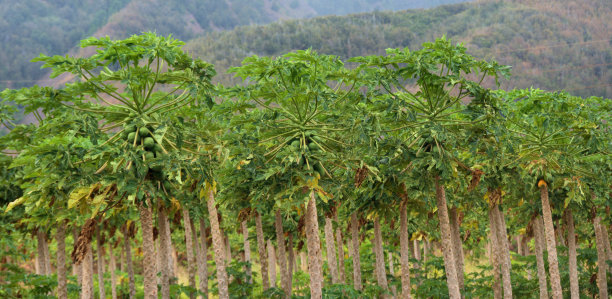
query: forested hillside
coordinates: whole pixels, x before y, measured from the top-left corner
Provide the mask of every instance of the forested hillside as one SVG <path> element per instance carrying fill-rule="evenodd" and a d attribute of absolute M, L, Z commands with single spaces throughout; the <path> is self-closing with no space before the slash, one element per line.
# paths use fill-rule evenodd
<path fill-rule="evenodd" d="M 405 47 L 416 49 L 423 43 L 444 35 L 456 42 L 464 42 L 473 55 L 484 58 L 494 58 L 513 67 L 511 80 L 502 83 L 504 88 L 532 86 L 551 90 L 564 89 L 579 95 L 611 96 L 612 67 L 612 24 L 608 21 L 612 16 L 612 9 L 607 1 L 592 0 L 579 3 L 572 1 L 555 1 L 551 3 L 541 4 L 535 1 L 518 1 L 467 3 L 439 7 L 428 10 L 415 10 L 395 12 L 376 12 L 340 17 L 324 17 L 306 20 L 294 20 L 262 26 L 240 27 L 228 32 L 215 32 L 188 43 L 188 49 L 196 55 L 214 64 L 219 72 L 218 80 L 229 82 L 231 77 L 223 72 L 230 66 L 238 65 L 243 58 L 250 55 L 275 55 L 295 49 L 313 48 L 323 53 L 347 57 L 371 54 L 382 54 L 386 48 Z"/>
<path fill-rule="evenodd" d="M 186 40 L 199 36 L 205 32 L 231 29 L 237 26 L 269 23 L 281 19 L 311 17 L 329 14 L 343 14 L 379 10 L 394 10 L 434 6 L 442 4 L 461 2 L 466 0 L 407 1 L 397 0 L 356 1 L 288 0 L 236 0 L 218 1 L 212 0 L 166 1 L 156 0 L 148 1 L 134 0 L 74 1 L 50 1 L 36 0 L 14 1 L 1 0 L 0 5 L 0 69 L 0 89 L 7 87 L 13 88 L 33 85 L 35 81 L 44 76 L 44 72 L 39 69 L 40 65 L 28 62 L 41 53 L 56 55 L 66 53 L 78 46 L 78 41 L 92 35 L 122 38 L 145 31 L 153 31 L 165 35 L 171 34 L 179 39 Z"/>

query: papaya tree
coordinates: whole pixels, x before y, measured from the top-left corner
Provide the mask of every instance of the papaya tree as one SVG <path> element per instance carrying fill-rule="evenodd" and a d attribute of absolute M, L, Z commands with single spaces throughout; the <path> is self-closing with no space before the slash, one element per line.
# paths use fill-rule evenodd
<path fill-rule="evenodd" d="M 382 122 L 390 125 L 379 126 L 381 131 L 401 131 L 401 140 L 409 147 L 415 149 L 415 159 L 411 161 L 409 170 L 423 174 L 423 183 L 435 188 L 437 208 L 448 288 L 451 298 L 460 298 L 461 294 L 458 274 L 451 241 L 451 232 L 444 184 L 453 178 L 462 164 L 454 154 L 461 145 L 461 135 L 464 130 L 482 119 L 471 120 L 468 116 L 467 107 L 463 102 L 473 101 L 475 105 L 490 106 L 496 104 L 490 100 L 489 91 L 480 84 L 487 76 L 496 80 L 507 75 L 508 67 L 502 66 L 493 61 L 477 60 L 466 53 L 466 48 L 461 45 L 454 45 L 444 37 L 432 43 L 423 43 L 423 49 L 415 51 L 395 49 L 388 50 L 386 56 L 371 56 L 354 58 L 349 60 L 360 64 L 370 85 L 380 94 L 372 99 L 381 106 L 391 107 Z"/>
<path fill-rule="evenodd" d="M 163 169 L 169 158 L 164 158 L 170 152 L 186 150 L 190 145 L 182 143 L 182 133 L 174 124 L 177 120 L 170 111 L 202 100 L 212 104 L 210 80 L 214 74 L 213 66 L 198 59 L 194 59 L 180 49 L 183 43 L 170 37 L 159 37 L 151 32 L 140 35 L 135 35 L 123 40 L 114 41 L 109 38 L 89 38 L 81 42 L 82 48 L 93 47 L 97 52 L 91 56 L 82 58 L 43 55 L 33 60 L 43 62 L 43 67 L 52 69 L 51 78 L 65 73 L 79 79 L 56 92 L 52 98 L 53 103 L 59 102 L 76 110 L 97 115 L 102 119 L 101 130 L 110 133 L 108 138 L 90 153 L 90 159 L 98 162 L 100 170 L 107 167 L 120 176 L 118 187 L 120 194 L 127 193 L 127 201 L 139 208 L 143 238 L 144 264 L 144 282 L 145 298 L 156 297 L 157 291 L 154 266 L 155 262 L 151 208 L 155 206 L 155 197 L 159 184 L 154 183 L 164 177 Z"/>
<path fill-rule="evenodd" d="M 312 298 L 322 298 L 322 258 L 317 217 L 317 197 L 321 200 L 327 200 L 327 192 L 321 188 L 319 181 L 330 177 L 331 162 L 344 145 L 337 137 L 345 129 L 339 128 L 336 122 L 341 111 L 335 110 L 348 99 L 353 91 L 355 80 L 344 67 L 343 63 L 335 56 L 320 55 L 311 50 L 291 52 L 276 59 L 255 56 L 244 59 L 242 66 L 230 69 L 238 76 L 251 83 L 243 87 L 236 87 L 232 92 L 241 100 L 258 106 L 266 112 L 262 114 L 256 114 L 261 117 L 252 121 L 261 123 L 258 129 L 261 135 L 258 143 L 266 148 L 264 155 L 267 163 L 263 179 L 281 176 L 288 183 L 278 199 L 291 202 L 293 206 L 299 207 L 305 205 L 307 243 L 309 258 L 310 287 Z"/>

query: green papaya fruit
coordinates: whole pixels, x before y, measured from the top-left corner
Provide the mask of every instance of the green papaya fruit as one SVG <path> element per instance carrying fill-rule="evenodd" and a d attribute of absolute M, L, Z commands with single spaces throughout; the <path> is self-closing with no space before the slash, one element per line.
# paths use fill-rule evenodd
<path fill-rule="evenodd" d="M 157 143 L 155 143 L 153 149 L 155 153 L 156 151 L 157 155 L 160 155 L 164 153 L 161 145 Z"/>
<path fill-rule="evenodd" d="M 136 136 L 136 133 L 134 132 L 130 132 L 132 133 L 129 133 L 127 137 L 127 141 L 130 143 L 133 143 Z"/>
<path fill-rule="evenodd" d="M 309 143 L 308 146 L 309 150 L 312 151 L 316 151 L 320 149 L 318 145 L 314 143 Z"/>
<path fill-rule="evenodd" d="M 294 147 L 292 148 L 298 149 L 300 146 L 300 142 L 299 140 L 295 140 L 291 142 L 291 147 Z"/>
<path fill-rule="evenodd" d="M 149 161 L 155 158 L 155 154 L 152 152 L 146 152 L 145 155 L 145 160 L 148 161 Z"/>
<path fill-rule="evenodd" d="M 125 126 L 125 133 L 126 131 L 129 135 L 129 133 L 137 131 L 136 130 L 136 126 L 132 124 Z"/>
<path fill-rule="evenodd" d="M 145 148 L 148 149 L 153 149 L 155 145 L 156 144 L 154 139 L 151 137 L 146 137 L 143 143 Z"/>
<path fill-rule="evenodd" d="M 143 127 L 141 128 L 140 129 L 139 134 L 141 137 L 145 137 L 150 135 L 151 133 L 151 132 L 147 127 Z"/>

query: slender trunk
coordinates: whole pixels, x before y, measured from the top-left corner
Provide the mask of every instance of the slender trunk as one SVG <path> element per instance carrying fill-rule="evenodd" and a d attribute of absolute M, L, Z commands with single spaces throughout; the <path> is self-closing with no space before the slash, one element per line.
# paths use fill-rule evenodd
<path fill-rule="evenodd" d="M 521 239 L 522 239 L 521 235 L 518 235 L 515 237 L 517 245 L 517 249 L 516 251 L 518 255 L 523 256 L 524 256 L 524 253 L 522 252 Z"/>
<path fill-rule="evenodd" d="M 288 246 L 288 252 L 289 250 L 288 257 L 288 286 L 287 290 L 288 290 L 287 298 L 291 298 L 292 294 L 292 288 L 293 270 L 293 266 L 295 262 L 295 257 L 293 247 L 293 235 L 289 233 Z"/>
<path fill-rule="evenodd" d="M 405 202 L 402 202 L 400 209 L 400 253 L 401 275 L 402 288 L 401 293 L 401 298 L 406 299 L 411 298 L 410 292 L 411 288 L 410 283 L 410 267 L 409 263 L 410 255 L 410 241 L 408 233 L 407 216 L 407 211 L 406 207 Z"/>
<path fill-rule="evenodd" d="M 452 207 L 450 210 L 449 218 L 451 229 L 451 235 L 453 247 L 453 251 L 456 264 L 457 276 L 460 290 L 464 290 L 464 257 L 462 243 L 460 235 L 460 221 L 458 216 L 457 207 Z"/>
<path fill-rule="evenodd" d="M 165 235 L 166 244 L 167 248 L 166 249 L 168 254 L 166 255 L 167 263 L 168 275 L 169 279 L 176 277 L 177 269 L 177 262 L 175 251 L 172 242 L 170 224 L 168 217 L 167 211 L 164 211 L 165 229 L 163 232 Z"/>
<path fill-rule="evenodd" d="M 608 261 L 612 261 L 612 249 L 610 241 L 608 234 L 608 230 L 606 226 L 607 225 L 601 224 L 601 226 L 600 226 L 602 231 L 603 243 L 605 246 L 607 254 L 607 257 Z M 610 266 L 609 272 L 611 272 L 612 274 L 612 266 Z"/>
<path fill-rule="evenodd" d="M 362 290 L 362 281 L 361 272 L 359 246 L 360 241 L 359 236 L 359 229 L 356 211 L 351 216 L 351 226 L 350 224 L 351 235 L 353 266 L 353 276 L 354 288 L 357 290 Z"/>
<path fill-rule="evenodd" d="M 314 190 L 311 190 L 310 196 L 310 200 L 307 205 L 306 218 L 306 231 L 309 267 L 310 281 L 311 298 L 318 299 L 322 298 L 322 286 L 323 282 L 322 263 L 322 257 L 320 240 L 319 235 L 319 228 L 317 214 L 317 210 Z"/>
<path fill-rule="evenodd" d="M 335 219 L 335 220 L 338 225 L 336 231 L 336 242 L 338 254 L 338 258 L 339 264 L 338 263 L 339 275 L 339 281 L 341 284 L 345 284 L 346 282 L 345 262 L 344 257 L 344 244 L 342 234 L 342 232 L 338 218 L 338 214 L 336 212 Z"/>
<path fill-rule="evenodd" d="M 188 279 L 190 287 L 195 290 L 196 288 L 195 276 L 196 268 L 193 243 L 193 232 L 189 212 L 187 208 L 183 206 L 182 211 L 183 221 L 186 249 L 187 263 Z M 194 299 L 196 297 L 194 293 L 189 294 L 190 299 Z"/>
<path fill-rule="evenodd" d="M 388 290 L 388 285 L 387 281 L 385 268 L 383 251 L 382 244 L 382 236 L 380 226 L 380 222 L 379 217 L 376 217 L 374 221 L 374 248 L 373 246 L 375 257 L 375 268 L 378 286 L 384 290 Z M 385 294 L 382 298 L 389 298 Z"/>
<path fill-rule="evenodd" d="M 44 259 L 45 268 L 43 269 L 45 270 L 44 275 L 51 275 L 52 273 L 52 269 L 50 260 L 51 260 L 47 241 L 47 237 L 46 233 L 44 234 L 43 235 L 43 240 Z"/>
<path fill-rule="evenodd" d="M 152 212 L 150 207 L 145 206 L 142 202 L 139 206 L 139 210 L 141 225 L 143 259 L 143 280 L 144 298 L 157 298 L 157 288 L 155 268 L 155 248 L 153 239 L 153 235 Z M 149 201 L 147 204 L 150 205 Z"/>
<path fill-rule="evenodd" d="M 57 293 L 58 299 L 67 299 L 67 278 L 66 267 L 65 236 L 65 222 L 61 221 L 58 225 L 56 234 L 57 244 L 57 270 L 58 282 Z"/>
<path fill-rule="evenodd" d="M 87 244 L 85 256 L 81 262 L 82 270 L 81 299 L 94 299 L 93 278 L 93 260 L 92 253 L 91 244 Z"/>
<path fill-rule="evenodd" d="M 262 279 L 263 291 L 267 290 L 270 286 L 269 281 L 269 277 L 267 263 L 268 265 L 266 247 L 263 231 L 261 215 L 256 211 L 256 231 L 258 247 L 259 261 L 261 268 Z"/>
<path fill-rule="evenodd" d="M 72 264 L 72 269 L 73 275 L 77 277 L 77 284 L 81 285 L 82 267 L 79 265 Z M 73 237 L 73 247 L 76 242 L 78 238 L 78 234 L 79 234 L 76 227 L 73 227 L 72 231 Z"/>
<path fill-rule="evenodd" d="M 427 262 L 431 247 L 430 241 L 426 238 L 424 241 L 423 247 L 423 254 L 422 259 L 423 263 Z"/>
<path fill-rule="evenodd" d="M 568 242 L 569 272 L 570 284 L 570 291 L 572 299 L 580 299 L 579 292 L 578 278 L 577 263 L 576 238 L 573 217 L 571 209 L 568 208 L 565 213 L 565 219 L 568 232 L 567 240 Z"/>
<path fill-rule="evenodd" d="M 555 238 L 555 234 L 552 219 L 552 214 L 548 196 L 548 188 L 546 184 L 541 184 L 540 188 L 540 192 L 542 204 L 542 208 L 545 236 L 548 254 L 549 269 L 550 275 L 550 280 L 552 291 L 552 297 L 555 299 L 562 299 L 562 292 L 558 262 Z"/>
<path fill-rule="evenodd" d="M 207 245 L 207 239 L 206 232 L 205 221 L 202 217 L 199 222 L 200 228 L 200 239 L 201 239 L 200 243 L 201 249 L 198 255 L 200 257 L 198 261 L 199 288 L 199 290 L 203 293 L 202 298 L 208 298 L 208 278 L 207 255 L 208 250 Z"/>
<path fill-rule="evenodd" d="M 232 258 L 231 249 L 231 245 L 229 239 L 229 234 L 226 234 L 225 231 L 222 231 L 224 237 L 225 243 L 225 247 L 226 253 L 225 258 L 226 256 L 226 265 L 232 264 L 231 263 Z"/>
<path fill-rule="evenodd" d="M 274 215 L 274 225 L 276 229 L 276 242 L 278 246 L 278 264 L 280 271 L 281 286 L 287 297 L 291 292 L 291 288 L 289 280 L 289 274 L 287 264 L 287 254 L 285 248 L 285 234 L 283 230 L 283 219 L 280 210 L 277 209 Z"/>
<path fill-rule="evenodd" d="M 111 276 L 111 299 L 117 299 L 117 291 L 116 286 L 117 282 L 116 275 L 116 261 L 115 256 L 113 250 L 112 244 L 113 243 L 109 242 L 109 260 L 110 258 L 109 265 L 109 269 Z M 168 298 L 164 298 L 162 299 L 166 299 Z"/>
<path fill-rule="evenodd" d="M 134 299 L 135 297 L 135 282 L 133 265 L 132 260 L 130 237 L 128 235 L 127 229 L 125 230 L 124 239 L 124 246 L 125 262 L 125 266 L 127 269 L 127 271 L 129 279 L 129 297 L 130 299 Z"/>
<path fill-rule="evenodd" d="M 421 256 L 421 245 L 419 241 L 415 239 L 414 242 L 414 258 L 418 261 L 420 261 L 422 259 Z"/>
<path fill-rule="evenodd" d="M 608 298 L 607 287 L 607 269 L 606 258 L 607 260 L 605 245 L 603 244 L 604 242 L 603 232 L 601 228 L 601 220 L 600 216 L 596 216 L 593 221 L 594 228 L 596 237 L 596 243 L 598 263 L 597 285 L 599 290 L 599 298 Z"/>
<path fill-rule="evenodd" d="M 159 266 L 161 274 L 161 299 L 170 299 L 170 266 L 169 261 L 170 255 L 169 248 L 170 250 L 168 235 L 166 232 L 167 231 L 168 219 L 165 209 L 160 204 L 158 211 L 159 247 L 159 254 L 160 258 L 159 262 Z"/>
<path fill-rule="evenodd" d="M 102 237 L 100 232 L 101 226 L 100 224 L 96 229 L 97 256 L 97 262 L 98 282 L 98 286 L 99 290 L 100 298 L 106 298 L 104 284 L 104 254 Z"/>
<path fill-rule="evenodd" d="M 541 216 L 538 215 L 534 220 L 534 230 L 535 234 L 534 238 L 535 244 L 535 250 L 537 266 L 537 272 L 539 284 L 540 296 L 541 299 L 545 299 L 549 298 L 548 293 L 547 282 L 547 278 L 543 256 L 545 244 L 544 246 L 543 226 Z"/>
<path fill-rule="evenodd" d="M 308 262 L 307 255 L 305 251 L 301 251 L 300 254 L 301 264 L 301 268 L 304 273 L 308 272 Z"/>
<path fill-rule="evenodd" d="M 276 252 L 271 240 L 267 240 L 268 258 L 268 267 L 270 274 L 270 283 L 271 287 L 277 287 L 276 278 L 277 278 L 276 267 Z"/>
<path fill-rule="evenodd" d="M 445 192 L 444 188 L 440 182 L 439 176 L 435 178 L 435 179 L 438 214 L 440 228 L 442 248 L 448 287 L 449 291 L 449 295 L 451 299 L 457 299 L 461 298 L 461 294 L 457 277 L 456 261 L 455 261 L 451 236 L 451 231 L 447 206 Z"/>
<path fill-rule="evenodd" d="M 390 272 L 389 272 L 391 276 L 395 277 L 394 266 L 393 256 L 392 252 L 389 251 L 388 253 L 389 269 Z M 397 298 L 397 289 L 395 285 L 393 285 L 391 286 L 391 290 L 394 299 Z"/>
<path fill-rule="evenodd" d="M 46 269 L 44 245 L 45 241 L 44 234 L 41 230 L 37 230 L 36 234 L 37 240 L 37 247 L 36 268 L 36 274 L 41 275 L 45 275 L 46 273 Z"/>
<path fill-rule="evenodd" d="M 325 242 L 327 258 L 328 265 L 330 272 L 332 284 L 337 284 L 339 281 L 338 276 L 338 272 L 335 246 L 334 241 L 332 219 L 329 217 L 325 217 L 324 234 L 325 232 Z"/>
<path fill-rule="evenodd" d="M 201 266 L 200 266 L 203 260 L 202 257 L 202 250 L 198 241 L 198 238 L 197 229 L 193 220 L 194 219 L 190 219 L 190 225 L 192 229 L 192 235 L 191 233 L 192 243 L 193 247 L 195 247 L 194 266 L 193 265 L 194 270 L 194 274 L 196 271 L 198 276 L 201 275 L 200 270 Z M 194 279 L 194 287 L 196 290 L 195 285 L 195 276 Z M 199 279 L 200 281 L 200 277 L 198 277 Z"/>
<path fill-rule="evenodd" d="M 220 299 L 229 299 L 228 284 L 228 275 L 226 271 L 225 260 L 225 254 L 223 240 L 218 219 L 217 209 L 215 203 L 214 194 L 212 188 L 208 192 L 208 197 L 207 204 L 209 213 L 209 217 L 213 242 L 213 248 L 215 255 L 215 261 L 217 273 L 219 296 Z"/>
<path fill-rule="evenodd" d="M 501 256 L 501 260 L 500 262 L 501 266 L 502 280 L 503 284 L 504 298 L 512 298 L 511 272 L 511 264 L 510 259 L 508 239 L 506 229 L 505 220 L 501 211 L 496 206 L 494 210 L 498 222 L 497 229 L 498 235 L 498 239 Z"/>
<path fill-rule="evenodd" d="M 251 252 L 249 238 L 248 229 L 246 220 L 244 220 L 241 224 L 241 228 L 243 236 L 244 244 L 244 250 L 245 262 L 247 263 L 245 271 L 247 275 L 248 283 L 252 283 L 251 261 Z"/>
<path fill-rule="evenodd" d="M 491 264 L 493 268 L 493 291 L 495 299 L 502 299 L 502 291 L 500 275 L 500 256 L 499 243 L 497 231 L 497 223 L 495 215 L 494 209 L 497 209 L 497 205 L 492 205 L 489 209 L 488 213 L 490 226 L 490 256 Z"/>
<path fill-rule="evenodd" d="M 120 263 L 120 271 L 125 273 L 126 272 L 127 272 L 126 266 L 125 253 L 125 246 L 120 246 L 120 257 L 119 255 Z"/>

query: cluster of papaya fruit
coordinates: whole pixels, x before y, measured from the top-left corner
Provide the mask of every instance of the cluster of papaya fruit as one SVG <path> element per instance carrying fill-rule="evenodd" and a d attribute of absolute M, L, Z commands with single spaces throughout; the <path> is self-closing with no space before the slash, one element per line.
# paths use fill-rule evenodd
<path fill-rule="evenodd" d="M 321 137 L 317 136 L 311 132 L 308 131 L 304 133 L 304 139 L 300 136 L 292 139 L 289 143 L 294 153 L 295 152 L 300 153 L 297 162 L 298 167 L 300 167 L 306 172 L 311 174 L 315 177 L 319 178 L 325 174 L 325 170 L 320 161 L 315 156 L 322 151 L 321 147 L 324 143 Z M 309 153 L 308 157 L 304 154 Z"/>
<path fill-rule="evenodd" d="M 140 126 L 140 127 L 134 124 L 130 124 L 125 127 L 124 136 L 127 142 L 135 147 L 142 146 L 146 152 L 143 156 L 143 161 L 149 161 L 159 157 L 164 154 L 162 146 L 156 142 L 153 136 L 155 129 L 149 125 Z"/>

